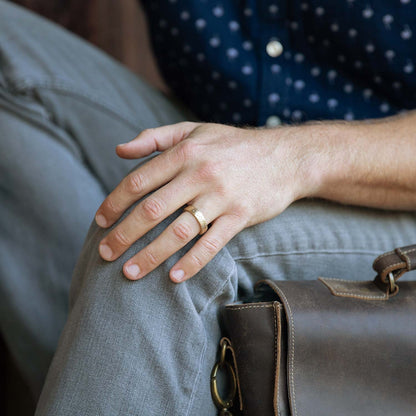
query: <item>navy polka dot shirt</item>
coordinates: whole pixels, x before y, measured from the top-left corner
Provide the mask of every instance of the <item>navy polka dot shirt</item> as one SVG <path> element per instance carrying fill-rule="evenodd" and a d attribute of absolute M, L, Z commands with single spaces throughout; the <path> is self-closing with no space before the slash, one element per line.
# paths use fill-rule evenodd
<path fill-rule="evenodd" d="M 174 93 L 203 120 L 236 125 L 268 126 L 317 119 L 343 119 L 348 120 L 381 117 L 416 108 L 416 0 L 145 0 L 143 4 L 149 23 L 152 43 L 161 72 Z"/>

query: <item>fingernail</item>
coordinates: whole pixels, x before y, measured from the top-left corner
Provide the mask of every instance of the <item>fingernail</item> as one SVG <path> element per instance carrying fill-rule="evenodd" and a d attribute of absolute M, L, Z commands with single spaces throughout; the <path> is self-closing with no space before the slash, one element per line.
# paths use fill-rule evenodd
<path fill-rule="evenodd" d="M 172 277 L 175 281 L 179 282 L 183 280 L 185 275 L 184 271 L 180 269 L 178 269 L 173 271 L 172 272 Z"/>
<path fill-rule="evenodd" d="M 131 278 L 137 278 L 140 272 L 140 267 L 136 264 L 131 264 L 126 267 L 126 272 L 129 276 Z"/>
<path fill-rule="evenodd" d="M 97 214 L 95 218 L 97 225 L 99 225 L 101 227 L 106 227 L 107 225 L 107 221 L 105 217 L 101 214 Z"/>
<path fill-rule="evenodd" d="M 113 251 L 112 250 L 108 245 L 104 244 L 103 244 L 99 246 L 99 250 L 100 254 L 104 259 L 109 260 L 111 259 L 113 255 Z"/>

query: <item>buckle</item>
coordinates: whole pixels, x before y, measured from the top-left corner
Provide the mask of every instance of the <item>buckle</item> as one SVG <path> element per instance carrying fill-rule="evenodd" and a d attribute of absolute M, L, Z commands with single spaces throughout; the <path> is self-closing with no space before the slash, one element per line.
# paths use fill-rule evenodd
<path fill-rule="evenodd" d="M 228 409 L 232 407 L 237 388 L 237 385 L 235 372 L 232 366 L 226 359 L 226 353 L 228 344 L 227 340 L 223 338 L 220 342 L 220 359 L 214 366 L 211 373 L 211 392 L 212 398 L 216 406 L 220 411 L 220 416 L 232 416 Z M 231 382 L 231 388 L 227 398 L 223 399 L 220 395 L 218 389 L 217 379 L 218 373 L 221 368 L 227 371 L 229 378 Z"/>
<path fill-rule="evenodd" d="M 396 283 L 395 279 L 392 272 L 390 272 L 388 276 L 389 278 L 389 291 L 390 295 L 394 294 L 398 291 L 398 287 Z"/>

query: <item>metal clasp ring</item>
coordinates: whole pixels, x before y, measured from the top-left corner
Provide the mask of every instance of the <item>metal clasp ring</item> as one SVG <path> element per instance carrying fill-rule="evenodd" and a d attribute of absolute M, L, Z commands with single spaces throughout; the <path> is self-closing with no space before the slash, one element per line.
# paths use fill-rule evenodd
<path fill-rule="evenodd" d="M 391 294 L 395 293 L 398 287 L 397 287 L 395 279 L 392 272 L 390 272 L 388 276 L 389 278 L 389 283 L 390 287 L 389 288 L 390 294 Z"/>
<path fill-rule="evenodd" d="M 215 404 L 219 410 L 226 410 L 233 406 L 233 400 L 235 396 L 237 389 L 236 377 L 235 372 L 231 364 L 225 360 L 226 353 L 227 347 L 227 341 L 223 338 L 220 343 L 221 350 L 220 353 L 220 359 L 214 366 L 211 373 L 211 393 L 213 400 Z M 231 389 L 230 393 L 226 399 L 223 399 L 220 395 L 218 391 L 217 379 L 218 369 L 225 368 L 229 373 L 232 382 Z"/>

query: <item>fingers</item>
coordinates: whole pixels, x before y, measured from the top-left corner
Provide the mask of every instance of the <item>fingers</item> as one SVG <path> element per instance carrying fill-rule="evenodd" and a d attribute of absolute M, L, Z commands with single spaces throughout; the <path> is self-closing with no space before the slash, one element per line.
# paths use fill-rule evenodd
<path fill-rule="evenodd" d="M 170 272 L 170 277 L 173 282 L 179 283 L 189 279 L 201 270 L 207 263 L 211 261 L 220 250 L 239 232 L 244 228 L 238 216 L 230 215 L 225 215 L 218 218 L 209 229 L 194 245 L 172 268 Z"/>
<path fill-rule="evenodd" d="M 123 271 L 127 278 L 134 280 L 143 277 L 183 247 L 199 234 L 200 230 L 200 225 L 193 215 L 188 212 L 183 212 L 180 216 L 173 221 L 156 239 L 124 264 Z M 212 216 L 205 217 L 208 223 L 212 221 L 220 213 L 215 211 L 215 205 L 217 208 L 220 204 L 210 205 L 199 204 L 206 213 L 210 212 Z"/>
<path fill-rule="evenodd" d="M 95 218 L 98 225 L 105 228 L 109 227 L 116 222 L 127 209 L 135 202 L 150 192 L 164 185 L 176 176 L 181 166 L 182 162 L 177 156 L 177 152 L 171 152 L 167 154 L 160 155 L 150 160 L 139 168 L 127 175 L 105 199 L 98 209 Z M 175 209 L 179 208 L 176 205 Z"/>
<path fill-rule="evenodd" d="M 117 146 L 116 149 L 118 156 L 128 159 L 139 158 L 146 156 L 156 151 L 163 151 L 173 146 L 188 136 L 200 123 L 187 121 L 179 123 L 153 128 L 143 130 L 138 136 L 131 141 Z"/>
<path fill-rule="evenodd" d="M 238 215 L 224 215 L 225 200 L 222 191 L 222 184 L 209 170 L 203 160 L 196 158 L 207 150 L 196 143 L 196 136 L 204 131 L 197 129 L 203 123 L 183 122 L 152 129 L 144 130 L 136 139 L 116 148 L 120 157 L 131 158 L 143 157 L 157 151 L 164 152 L 125 177 L 103 202 L 96 213 L 96 223 L 102 227 L 111 227 L 133 203 L 151 192 L 155 191 L 133 209 L 101 242 L 99 248 L 100 254 L 105 260 L 112 261 L 119 257 L 137 240 L 186 203 L 193 204 L 206 215 L 208 224 L 215 220 L 213 227 L 197 241 L 195 245 L 171 270 L 170 277 L 175 282 L 187 280 L 204 267 L 225 245 L 234 236 L 244 228 Z M 199 234 L 200 228 L 198 220 L 189 212 L 184 212 L 154 240 L 124 264 L 123 272 L 130 280 L 137 280 L 146 275 L 187 244 Z M 213 197 L 206 205 L 202 200 L 193 202 L 198 195 L 207 195 L 207 189 Z"/>
<path fill-rule="evenodd" d="M 151 229 L 173 213 L 187 201 L 192 200 L 198 192 L 198 187 L 194 184 L 189 184 L 189 181 L 184 177 L 180 176 L 150 195 L 139 204 L 113 229 L 108 234 L 100 243 L 99 247 L 99 251 L 102 258 L 108 261 L 113 261 L 121 255 L 136 241 Z"/>

